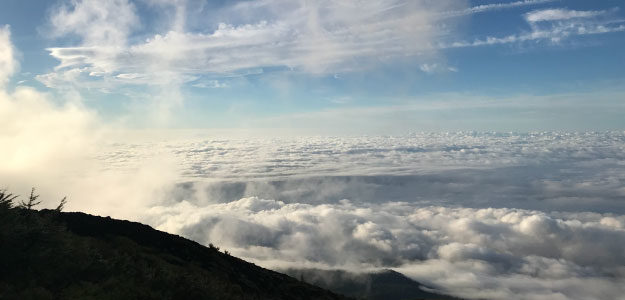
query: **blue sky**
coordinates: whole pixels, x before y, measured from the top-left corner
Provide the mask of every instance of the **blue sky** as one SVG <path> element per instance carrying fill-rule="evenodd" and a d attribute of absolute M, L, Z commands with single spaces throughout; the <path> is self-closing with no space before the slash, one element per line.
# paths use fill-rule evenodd
<path fill-rule="evenodd" d="M 325 133 L 397 133 L 413 131 L 460 130 L 528 131 L 537 130 L 625 130 L 625 4 L 621 1 L 531 1 L 412 1 L 390 0 L 362 1 L 206 1 L 118 0 L 96 1 L 30 1 L 4 0 L 0 5 L 0 23 L 9 25 L 11 41 L 18 52 L 19 70 L 10 80 L 7 90 L 26 85 L 52 95 L 58 105 L 76 98 L 106 122 L 120 122 L 132 128 L 263 128 Z"/>

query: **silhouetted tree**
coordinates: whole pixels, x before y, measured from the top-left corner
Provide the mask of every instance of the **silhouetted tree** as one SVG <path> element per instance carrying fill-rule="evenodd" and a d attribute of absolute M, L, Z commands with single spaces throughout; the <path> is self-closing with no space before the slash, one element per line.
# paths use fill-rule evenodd
<path fill-rule="evenodd" d="M 63 197 L 60 202 L 58 206 L 54 209 L 58 212 L 61 212 L 62 211 L 64 207 L 67 202 L 67 197 Z"/>
<path fill-rule="evenodd" d="M 7 192 L 6 189 L 2 189 L 4 190 L 0 190 L 0 209 L 8 209 L 12 208 L 13 204 L 13 200 L 14 200 L 19 196 Z"/>
<path fill-rule="evenodd" d="M 19 206 L 22 208 L 29 210 L 32 210 L 33 207 L 40 204 L 42 202 L 37 200 L 39 197 L 39 195 L 35 195 L 35 190 L 34 186 L 31 190 L 30 197 L 29 195 L 28 201 L 21 201 Z"/>

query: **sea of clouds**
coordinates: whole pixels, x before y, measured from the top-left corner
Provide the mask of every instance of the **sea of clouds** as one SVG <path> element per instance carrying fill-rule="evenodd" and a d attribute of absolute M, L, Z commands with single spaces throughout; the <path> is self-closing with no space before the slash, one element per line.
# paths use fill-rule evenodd
<path fill-rule="evenodd" d="M 179 234 L 204 244 L 213 243 L 234 254 L 266 267 L 277 269 L 304 267 L 364 271 L 391 268 L 438 289 L 463 297 L 497 299 L 622 299 L 625 289 L 625 133 L 534 133 L 528 134 L 459 132 L 455 133 L 420 133 L 401 136 L 280 138 L 205 138 L 200 133 L 184 139 L 164 139 L 111 143 L 98 157 L 104 171 L 132 174 L 141 168 L 141 160 L 166 159 L 171 162 L 169 171 L 179 175 L 149 201 L 140 204 L 132 217 L 166 231 Z"/>
<path fill-rule="evenodd" d="M 519 208 L 544 211 L 586 211 L 625 214 L 625 190 L 623 168 L 625 164 L 625 134 L 621 132 L 597 133 L 561 133 L 549 132 L 529 134 L 459 132 L 455 133 L 423 133 L 395 136 L 265 138 L 204 138 L 201 133 L 184 139 L 160 139 L 156 141 L 138 141 L 111 144 L 99 156 L 103 169 L 133 172 L 141 168 L 141 162 L 166 156 L 174 167 L 178 184 L 168 197 L 173 202 L 187 201 L 199 205 L 230 202 L 249 197 L 256 197 L 288 203 L 333 204 L 345 199 L 358 203 L 408 202 L 423 205 L 443 205 L 479 208 Z"/>

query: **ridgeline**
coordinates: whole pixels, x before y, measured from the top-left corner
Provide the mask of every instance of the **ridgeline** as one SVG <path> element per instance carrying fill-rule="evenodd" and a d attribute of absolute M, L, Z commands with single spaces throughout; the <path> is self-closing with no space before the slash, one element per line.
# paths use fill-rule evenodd
<path fill-rule="evenodd" d="M 216 247 L 206 247 L 181 237 L 156 230 L 143 224 L 73 212 L 69 213 L 61 212 L 62 206 L 55 210 L 35 210 L 25 204 L 15 207 L 12 202 L 15 197 L 0 190 L 0 299 L 116 299 L 349 299 L 280 273 L 268 270 L 222 252 Z"/>
<path fill-rule="evenodd" d="M 328 271 L 309 269 L 289 269 L 284 271 L 294 277 L 266 269 L 232 256 L 212 244 L 206 247 L 188 239 L 156 230 L 144 224 L 75 212 L 62 212 L 65 198 L 55 210 L 34 210 L 39 203 L 33 189 L 29 198 L 16 206 L 13 202 L 17 197 L 0 189 L 0 300 L 57 299 L 109 299 L 113 300 L 126 299 L 306 299 L 353 299 L 339 294 L 362 299 L 435 299 L 440 300 L 459 299 L 429 292 L 418 283 L 390 270 L 379 273 L 365 274 L 353 274 L 338 270 Z"/>

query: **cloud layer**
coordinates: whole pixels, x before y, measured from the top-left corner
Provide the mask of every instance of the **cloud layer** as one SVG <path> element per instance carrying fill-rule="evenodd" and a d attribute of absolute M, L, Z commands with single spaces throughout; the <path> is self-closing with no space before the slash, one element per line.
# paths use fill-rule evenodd
<path fill-rule="evenodd" d="M 625 241 L 625 179 L 622 173 L 625 138 L 622 132 L 600 133 L 462 133 L 417 134 L 391 137 L 345 137 L 264 139 L 260 138 L 239 140 L 195 137 L 173 141 L 120 143 L 102 157 L 104 163 L 114 169 L 131 169 L 140 158 L 164 152 L 171 153 L 180 160 L 178 185 L 144 205 L 135 217 L 160 229 L 180 234 L 205 244 L 214 243 L 237 255 L 271 268 L 305 267 L 318 268 L 340 268 L 357 271 L 393 268 L 417 280 L 462 297 L 496 299 L 618 299 L 623 293 L 625 255 L 621 246 Z"/>
<path fill-rule="evenodd" d="M 507 134 L 469 133 L 418 134 L 392 137 L 335 137 L 264 139 L 201 138 L 199 132 L 189 139 L 115 144 L 102 158 L 105 165 L 115 169 L 132 169 L 140 158 L 164 152 L 172 153 L 180 162 L 178 185 L 148 203 L 135 217 L 160 229 L 180 234 L 205 244 L 214 243 L 237 255 L 271 268 L 305 267 L 320 268 L 340 268 L 356 271 L 392 268 L 422 282 L 463 297 L 497 299 L 618 299 L 623 292 L 625 256 L 621 246 L 625 239 L 625 179 L 621 171 L 625 141 L 624 133 L 557 133 Z"/>
<path fill-rule="evenodd" d="M 460 205 L 472 207 L 511 207 L 541 210 L 578 210 L 625 213 L 623 174 L 619 171 L 623 164 L 623 134 L 618 132 L 606 133 L 545 133 L 528 134 L 462 133 L 417 134 L 402 136 L 290 138 L 274 139 L 253 138 L 239 139 L 221 138 L 205 139 L 196 137 L 162 142 L 119 144 L 113 145 L 100 156 L 108 169 L 133 170 L 143 157 L 152 157 L 161 153 L 168 153 L 178 161 L 180 181 L 191 182 L 187 185 L 179 185 L 175 192 L 183 194 L 195 189 L 206 194 L 198 196 L 205 201 L 233 201 L 245 197 L 256 196 L 290 203 L 295 202 L 314 204 L 336 202 L 345 198 L 364 202 L 399 201 Z"/>
<path fill-rule="evenodd" d="M 198 206 L 185 201 L 174 205 L 152 207 L 147 213 L 147 220 L 164 230 L 178 233 L 205 244 L 212 242 L 234 253 L 268 267 L 279 268 L 297 267 L 340 268 L 359 271 L 380 268 L 395 268 L 420 281 L 428 283 L 463 297 L 499 299 L 615 299 L 622 295 L 625 257 L 621 244 L 625 243 L 625 215 L 586 213 L 552 213 L 515 209 L 480 209 L 422 206 L 408 203 L 358 204 L 345 200 L 335 204 L 286 204 L 282 202 L 251 197 L 227 203 Z"/>

